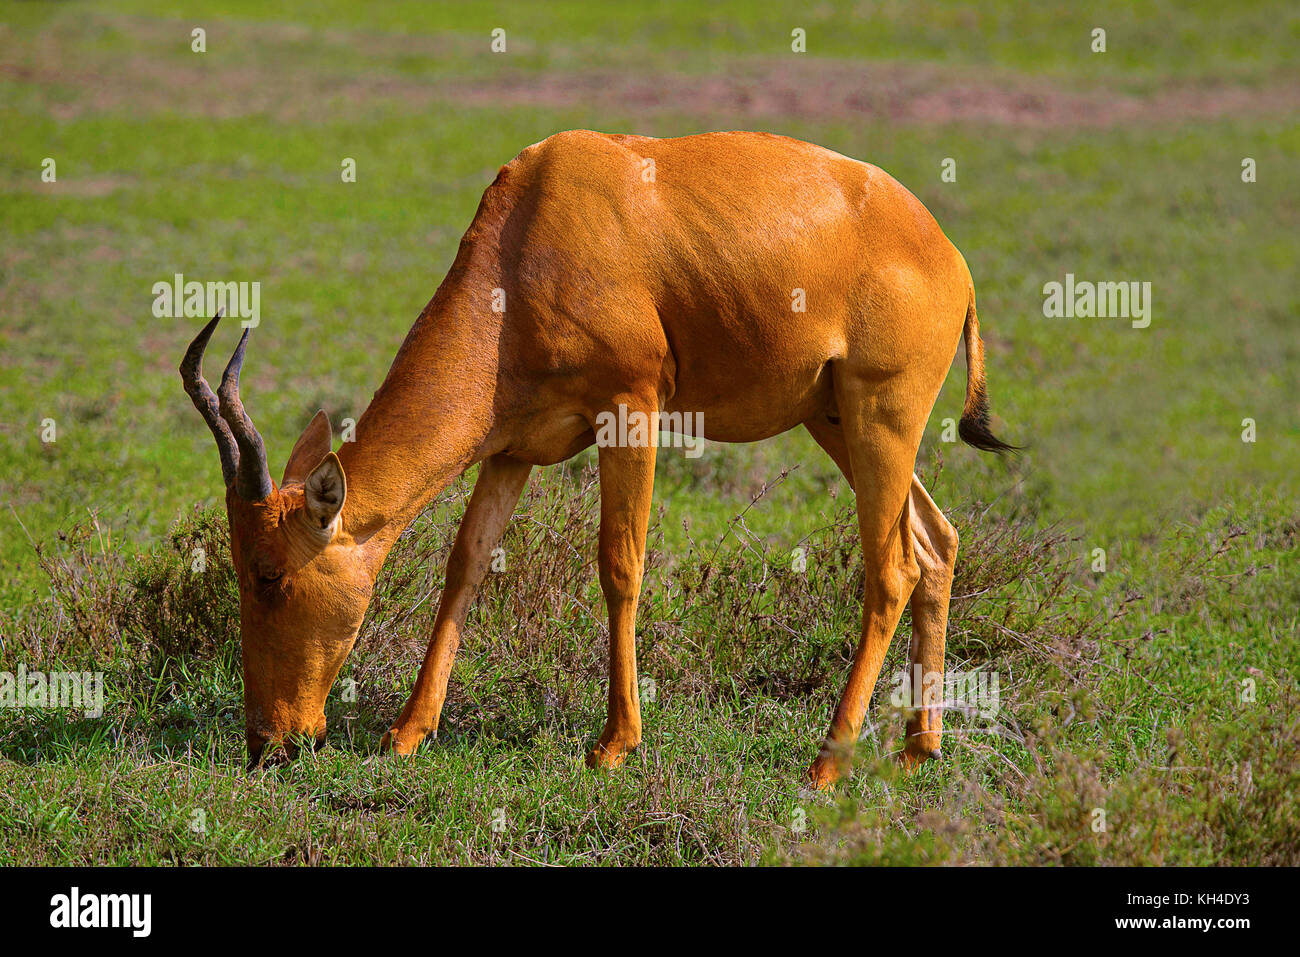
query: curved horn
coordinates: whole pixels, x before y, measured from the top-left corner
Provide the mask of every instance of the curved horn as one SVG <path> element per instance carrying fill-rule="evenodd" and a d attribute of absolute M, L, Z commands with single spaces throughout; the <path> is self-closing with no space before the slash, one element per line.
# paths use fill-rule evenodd
<path fill-rule="evenodd" d="M 232 432 L 220 413 L 219 401 L 202 374 L 202 358 L 208 342 L 222 315 L 220 309 L 216 315 L 198 334 L 189 345 L 179 369 L 185 390 L 213 434 L 219 453 L 224 484 L 229 487 L 236 477 L 240 455 Z"/>
<path fill-rule="evenodd" d="M 272 487 L 263 440 L 245 411 L 239 395 L 239 377 L 250 329 L 246 327 L 224 373 L 218 391 L 220 413 L 227 423 L 239 451 L 239 458 L 235 478 L 235 488 L 240 497 L 248 501 L 260 501 L 271 495 Z"/>

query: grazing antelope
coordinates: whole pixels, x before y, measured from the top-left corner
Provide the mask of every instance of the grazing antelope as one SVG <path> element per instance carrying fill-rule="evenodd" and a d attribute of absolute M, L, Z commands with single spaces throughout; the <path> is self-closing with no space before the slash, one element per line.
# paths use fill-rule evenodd
<path fill-rule="evenodd" d="M 981 450 L 1011 449 L 989 432 L 982 347 L 969 268 L 923 205 L 884 171 L 811 144 L 765 133 L 725 132 L 666 139 L 571 130 L 529 147 L 500 171 L 483 196 L 450 271 L 412 328 L 350 441 L 335 455 L 328 418 L 320 411 L 294 445 L 278 487 L 270 477 L 263 441 L 241 403 L 238 381 L 248 335 L 246 329 L 214 395 L 202 376 L 201 358 L 218 318 L 195 337 L 180 368 L 185 387 L 218 442 L 240 596 L 247 741 L 252 767 L 272 742 L 293 754 L 295 736 L 325 737 L 324 701 L 358 633 L 381 564 L 400 533 L 435 495 L 471 465 L 480 464 L 477 481 L 454 543 L 429 648 L 410 699 L 382 741 L 382 749 L 409 754 L 437 725 L 470 603 L 533 467 L 558 463 L 597 443 L 600 477 L 599 577 L 610 615 L 608 719 L 587 764 L 616 768 L 641 739 L 634 633 L 656 457 L 655 442 L 595 443 L 598 417 L 611 414 L 699 413 L 708 440 L 754 442 L 803 425 L 834 461 L 855 491 L 865 569 L 862 636 L 827 738 L 808 775 L 815 786 L 828 787 L 842 774 L 905 601 L 914 611 L 910 661 L 941 675 L 957 534 L 912 472 L 923 430 L 963 333 L 969 366 L 960 437 Z M 939 707 L 921 707 L 909 719 L 903 759 L 908 766 L 939 753 L 942 719 Z"/>

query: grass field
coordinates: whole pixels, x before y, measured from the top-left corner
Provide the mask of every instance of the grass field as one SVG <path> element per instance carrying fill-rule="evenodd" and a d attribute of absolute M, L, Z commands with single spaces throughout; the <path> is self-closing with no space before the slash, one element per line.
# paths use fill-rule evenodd
<path fill-rule="evenodd" d="M 0 23 L 0 670 L 104 670 L 108 703 L 103 719 L 75 720 L 60 711 L 0 709 L 0 863 L 754 863 L 803 862 L 1298 863 L 1300 457 L 1300 162 L 1300 13 L 1290 4 L 980 4 L 747 4 L 258 4 L 225 1 L 164 18 L 145 3 L 2 4 Z M 229 569 L 217 456 L 175 373 L 195 321 L 153 318 L 151 286 L 172 276 L 261 281 L 261 318 L 244 372 L 244 394 L 267 441 L 274 475 L 315 409 L 356 419 L 448 266 L 485 186 L 518 150 L 560 129 L 583 128 L 667 136 L 727 127 L 792 134 L 881 166 L 917 193 L 968 260 L 976 283 L 997 433 L 1030 449 L 1008 462 L 944 440 L 944 419 L 959 415 L 965 368 L 958 359 L 932 416 L 918 467 L 963 536 L 947 666 L 1001 676 L 997 718 L 954 715 L 943 761 L 901 778 L 887 758 L 902 734 L 885 678 L 903 665 L 907 618 L 890 653 L 854 775 L 834 798 L 800 790 L 857 641 L 861 568 L 847 492 L 832 464 L 801 431 L 752 446 L 710 445 L 701 459 L 660 456 L 651 565 L 638 626 L 640 671 L 655 682 L 641 750 L 620 773 L 593 775 L 580 761 L 603 721 L 606 629 L 594 569 L 594 454 L 536 476 L 507 539 L 517 562 L 484 588 L 457 664 L 441 735 L 407 762 L 379 757 L 378 739 L 409 693 L 437 603 L 444 558 L 473 475 L 435 502 L 393 554 L 359 643 L 330 704 L 332 746 L 285 769 L 244 775 L 237 599 Z M 1066 278 L 1152 283 L 1152 321 L 1045 318 L 1043 285 Z M 187 569 L 196 542 L 211 556 L 203 576 Z M 792 29 L 806 29 L 808 53 L 791 53 Z M 492 29 L 506 30 L 507 52 L 490 52 Z M 1091 52 L 1093 28 L 1106 28 L 1106 53 Z M 191 52 L 193 28 L 206 29 L 206 53 Z M 806 572 L 790 570 L 795 547 L 809 552 Z"/>

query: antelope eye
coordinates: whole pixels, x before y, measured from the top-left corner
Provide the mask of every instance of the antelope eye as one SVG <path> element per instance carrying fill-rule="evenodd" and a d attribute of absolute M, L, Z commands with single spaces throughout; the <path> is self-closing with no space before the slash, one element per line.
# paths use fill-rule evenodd
<path fill-rule="evenodd" d="M 256 574 L 257 580 L 260 585 L 272 585 L 278 582 L 282 576 L 282 571 L 278 569 L 259 569 Z"/>

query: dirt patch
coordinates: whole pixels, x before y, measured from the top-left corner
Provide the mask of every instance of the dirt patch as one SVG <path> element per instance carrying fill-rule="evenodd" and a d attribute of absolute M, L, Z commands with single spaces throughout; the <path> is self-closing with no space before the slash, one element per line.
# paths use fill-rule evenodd
<path fill-rule="evenodd" d="M 39 180 L 33 171 L 30 180 L 19 183 L 19 189 L 25 192 L 51 196 L 86 198 L 98 198 L 109 195 L 119 190 L 135 188 L 134 179 L 119 175 L 98 175 L 75 177 L 67 175 L 53 182 L 47 183 Z"/>
<path fill-rule="evenodd" d="M 1207 120 L 1228 116 L 1286 113 L 1300 109 L 1300 83 L 1281 75 L 1253 87 L 1203 81 L 1183 81 L 1141 94 L 1100 86 L 1069 86 L 1039 76 L 967 66 L 797 57 L 739 57 L 712 60 L 710 71 L 693 73 L 664 69 L 661 62 L 638 62 L 593 66 L 574 53 L 545 72 L 525 71 L 471 52 L 462 37 L 398 37 L 263 24 L 227 24 L 223 29 L 232 53 L 195 55 L 185 49 L 186 34 L 175 24 L 130 19 L 118 24 L 138 43 L 135 55 L 110 57 L 81 47 L 80 27 L 68 23 L 22 47 L 0 50 L 0 75 L 7 83 L 38 86 L 37 96 L 59 120 L 105 112 L 127 112 L 139 116 L 171 111 L 219 119 L 262 114 L 281 121 L 308 121 L 369 112 L 380 105 L 413 112 L 444 104 L 487 108 L 517 106 L 598 111 L 621 117 L 661 113 L 697 116 L 718 127 L 762 126 L 775 119 L 875 120 L 901 124 L 965 123 L 1017 127 L 1099 127 Z M 416 57 L 452 72 L 418 76 L 395 67 Z"/>
<path fill-rule="evenodd" d="M 1093 127 L 1216 118 L 1231 115 L 1294 111 L 1300 103 L 1300 83 L 1261 88 L 1195 85 L 1172 87 L 1146 96 L 1103 90 L 1076 91 L 1063 89 L 1043 79 L 1008 74 L 992 80 L 969 72 L 915 64 L 805 60 L 756 64 L 749 60 L 737 71 L 697 75 L 620 72 L 561 72 L 507 77 L 457 87 L 454 100 L 480 106 L 516 104 L 558 108 L 595 107 L 625 113 L 655 111 L 747 118 L 800 118 L 832 120 L 856 117 L 910 124 L 974 123 L 1029 127 Z"/>

